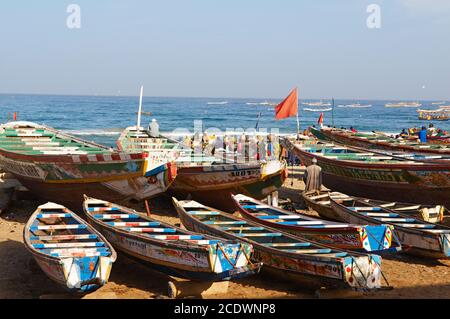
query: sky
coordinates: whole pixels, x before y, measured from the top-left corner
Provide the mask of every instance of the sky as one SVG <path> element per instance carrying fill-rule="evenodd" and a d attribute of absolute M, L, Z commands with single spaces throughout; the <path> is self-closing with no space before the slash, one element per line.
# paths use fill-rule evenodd
<path fill-rule="evenodd" d="M 144 85 L 146 96 L 279 98 L 287 95 L 292 87 L 298 87 L 300 98 L 406 99 L 450 100 L 450 0 L 281 0 L 95 0 L 43 0 L 39 1 L 11 0 L 0 2 L 0 93 L 64 94 L 83 95 L 138 95 L 140 85 Z M 80 6 L 80 28 L 67 28 L 67 8 L 72 3 Z M 366 11 L 370 4 L 377 4 L 380 9 L 380 28 L 368 28 L 367 20 L 371 14 Z"/>

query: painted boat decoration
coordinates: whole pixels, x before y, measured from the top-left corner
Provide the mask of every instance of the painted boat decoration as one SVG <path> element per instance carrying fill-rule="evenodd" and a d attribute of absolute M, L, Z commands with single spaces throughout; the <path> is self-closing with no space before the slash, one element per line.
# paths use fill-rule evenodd
<path fill-rule="evenodd" d="M 319 131 L 317 128 L 310 128 L 311 132 L 318 137 L 344 144 L 369 149 L 376 149 L 392 151 L 410 152 L 437 155 L 450 155 L 450 144 L 443 144 L 429 143 L 425 144 L 418 142 L 416 137 L 414 140 L 402 139 L 402 140 L 393 138 L 384 134 L 374 133 L 361 133 L 359 132 L 355 133 L 347 130 L 330 128 L 324 128 Z"/>
<path fill-rule="evenodd" d="M 388 202 L 384 201 L 361 198 L 359 198 L 369 205 L 374 206 L 380 206 L 388 209 L 397 212 L 423 220 L 432 223 L 440 223 L 443 221 L 444 215 L 448 215 L 448 211 L 443 205 L 424 205 L 407 203 L 393 202 Z M 330 190 L 322 190 L 320 191 L 303 192 L 302 197 L 309 208 L 317 212 L 322 217 L 333 220 L 342 221 L 339 215 L 331 208 L 331 198 L 338 200 L 350 200 L 353 198 L 343 193 L 328 191 Z"/>
<path fill-rule="evenodd" d="M 315 141 L 299 143 L 286 139 L 282 142 L 286 148 L 291 151 L 306 165 L 311 165 L 313 157 L 317 159 L 318 165 L 322 168 L 323 184 L 329 189 L 360 197 L 390 201 L 410 202 L 419 204 L 442 205 L 450 208 L 450 161 L 429 162 L 415 160 L 348 147 L 332 143 L 327 143 Z"/>
<path fill-rule="evenodd" d="M 47 200 L 53 200 L 57 197 L 59 202 L 69 207 L 81 208 L 84 193 L 116 201 L 130 198 L 134 198 L 139 200 L 149 198 L 160 194 L 168 188 L 176 176 L 176 165 L 166 162 L 155 165 L 141 153 L 130 153 L 118 152 L 98 144 L 81 140 L 48 127 L 29 122 L 11 122 L 0 126 L 0 166 L 6 171 L 11 173 L 26 187 L 38 196 Z"/>
<path fill-rule="evenodd" d="M 253 245 L 255 252 L 254 258 L 258 261 L 263 262 L 265 270 L 273 270 L 279 275 L 288 275 L 301 280 L 313 280 L 315 284 L 323 284 L 365 289 L 373 289 L 381 287 L 381 256 L 354 252 L 350 253 L 308 241 L 302 238 L 264 226 L 260 224 L 244 220 L 235 216 L 205 206 L 195 201 L 177 201 L 174 197 L 173 201 L 183 225 L 190 230 L 230 239 L 242 241 Z"/>
<path fill-rule="evenodd" d="M 111 271 L 112 265 L 116 259 L 116 252 L 103 236 L 78 216 L 63 206 L 50 202 L 38 207 L 26 224 L 23 235 L 26 248 L 30 251 L 37 263 L 47 276 L 71 292 L 84 293 L 92 292 L 105 284 L 108 280 Z"/>
<path fill-rule="evenodd" d="M 405 251 L 416 255 L 433 258 L 450 258 L 450 228 L 437 224 L 429 223 L 398 212 L 394 212 L 386 208 L 379 206 L 372 206 L 363 201 L 358 199 L 342 200 L 331 199 L 331 206 L 342 219 L 350 223 L 388 224 L 395 226 L 394 234 L 400 241 Z"/>
<path fill-rule="evenodd" d="M 244 195 L 239 194 L 232 196 L 240 213 L 245 219 L 270 227 L 285 231 L 319 243 L 347 250 L 359 250 L 368 252 L 383 251 L 391 249 L 393 227 L 386 225 L 378 225 L 374 226 L 362 225 L 356 225 L 327 221 L 309 216 L 295 213 L 271 206 L 251 198 Z M 397 245 L 396 250 L 401 249 L 401 245 Z"/>
<path fill-rule="evenodd" d="M 175 161 L 177 166 L 177 178 L 168 190 L 172 195 L 183 197 L 189 196 L 194 199 L 216 206 L 228 211 L 234 210 L 234 206 L 229 199 L 229 193 L 242 193 L 255 198 L 262 199 L 280 188 L 287 177 L 286 163 L 276 160 L 271 160 L 264 162 L 229 163 L 204 154 L 193 154 L 192 150 L 184 147 L 178 142 L 163 136 L 153 137 L 144 129 L 137 130 L 136 127 L 130 127 L 123 131 L 117 142 L 119 149 L 128 152 L 145 152 L 152 161 L 156 163 L 160 162 Z"/>
<path fill-rule="evenodd" d="M 191 232 L 156 220 L 139 213 L 134 210 L 105 201 L 87 197 L 86 196 L 83 207 L 89 222 L 104 235 L 117 250 L 168 275 L 200 281 L 219 281 L 235 279 L 258 273 L 261 267 L 261 263 L 254 263 L 250 261 L 253 251 L 252 245 L 228 241 Z"/>

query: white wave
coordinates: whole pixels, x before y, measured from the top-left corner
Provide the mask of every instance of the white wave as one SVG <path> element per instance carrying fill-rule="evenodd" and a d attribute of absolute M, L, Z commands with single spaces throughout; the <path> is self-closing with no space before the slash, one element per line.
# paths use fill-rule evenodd
<path fill-rule="evenodd" d="M 107 130 L 91 129 L 88 129 L 84 130 L 64 130 L 62 131 L 68 134 L 80 136 L 116 136 L 120 135 L 121 131 L 117 130 Z"/>

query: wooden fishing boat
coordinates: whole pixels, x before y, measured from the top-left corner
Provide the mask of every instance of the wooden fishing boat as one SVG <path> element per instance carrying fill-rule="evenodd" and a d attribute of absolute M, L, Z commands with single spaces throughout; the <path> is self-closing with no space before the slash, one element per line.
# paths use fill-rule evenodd
<path fill-rule="evenodd" d="M 391 249 L 391 243 L 393 227 L 385 225 L 372 226 L 347 224 L 336 222 L 327 221 L 309 216 L 288 211 L 268 205 L 244 195 L 233 195 L 233 199 L 242 217 L 248 220 L 259 223 L 266 226 L 282 230 L 305 238 L 320 243 L 335 247 L 341 249 L 360 250 L 368 252 L 381 251 L 385 251 Z"/>
<path fill-rule="evenodd" d="M 225 162 L 221 159 L 203 154 L 194 154 L 192 150 L 169 138 L 163 136 L 151 137 L 149 133 L 142 128 L 138 130 L 134 127 L 130 127 L 123 131 L 117 142 L 119 150 L 130 152 L 146 152 L 149 158 L 156 163 L 175 160 L 177 167 L 177 178 L 167 191 L 173 195 L 184 198 L 189 197 L 231 212 L 234 206 L 229 199 L 229 193 L 242 193 L 255 198 L 262 199 L 280 188 L 287 177 L 286 163 L 276 160 L 270 160 L 266 162 L 259 162 L 255 161 L 242 163 L 231 161 Z"/>
<path fill-rule="evenodd" d="M 199 281 L 219 281 L 235 279 L 258 273 L 261 267 L 261 263 L 252 263 L 250 259 L 253 252 L 253 245 L 228 241 L 214 237 L 197 234 L 153 219 L 128 208 L 105 201 L 87 197 L 86 196 L 83 207 L 89 222 L 103 234 L 117 250 L 138 261 L 148 264 L 155 269 L 172 276 Z"/>
<path fill-rule="evenodd" d="M 85 293 L 93 291 L 104 285 L 108 280 L 112 266 L 116 258 L 116 252 L 101 234 L 75 214 L 63 206 L 51 202 L 39 206 L 30 218 L 25 226 L 23 235 L 25 247 L 30 251 L 37 263 L 47 276 L 71 292 Z"/>
<path fill-rule="evenodd" d="M 442 225 L 430 223 L 420 220 L 408 215 L 393 211 L 381 206 L 375 206 L 367 204 L 364 200 L 357 199 L 341 200 L 331 199 L 331 206 L 342 219 L 350 223 L 389 224 L 394 226 L 394 236 L 399 239 L 405 252 L 421 256 L 433 258 L 450 258 L 450 228 Z"/>
<path fill-rule="evenodd" d="M 443 221 L 444 215 L 448 215 L 448 211 L 443 205 L 424 205 L 407 203 L 391 202 L 382 201 L 363 198 L 359 198 L 367 203 L 368 205 L 385 207 L 393 211 L 408 215 L 432 223 L 439 223 Z M 333 220 L 342 221 L 340 217 L 331 207 L 331 202 L 330 198 L 337 200 L 341 199 L 344 200 L 349 200 L 353 198 L 345 194 L 328 190 L 317 191 L 303 192 L 302 197 L 308 206 L 310 208 L 318 213 L 322 217 Z"/>
<path fill-rule="evenodd" d="M 0 165 L 4 170 L 13 174 L 21 184 L 40 197 L 47 200 L 53 200 L 57 197 L 59 202 L 73 208 L 81 208 L 84 193 L 112 200 L 118 201 L 129 198 L 143 199 L 155 196 L 165 191 L 173 181 L 176 175 L 176 165 L 169 162 L 159 163 L 155 165 L 141 153 L 129 153 L 119 152 L 91 142 L 87 142 L 60 132 L 48 127 L 29 122 L 11 122 L 0 126 Z"/>
<path fill-rule="evenodd" d="M 322 168 L 323 184 L 329 189 L 342 192 L 350 195 L 387 201 L 393 201 L 410 202 L 419 204 L 442 205 L 450 208 L 450 160 L 431 162 L 421 161 L 349 147 L 331 143 L 325 143 L 316 141 L 299 143 L 286 139 L 282 142 L 286 148 L 290 150 L 306 165 L 311 165 L 313 157 L 317 159 L 318 165 Z"/>
<path fill-rule="evenodd" d="M 450 155 L 450 144 L 443 144 L 429 143 L 425 144 L 418 142 L 416 137 L 414 140 L 404 139 L 397 139 L 378 133 L 355 133 L 347 130 L 330 128 L 324 128 L 319 131 L 317 128 L 310 128 L 311 132 L 318 138 L 334 141 L 342 144 L 370 149 L 376 149 L 392 151 L 410 152 L 427 154 L 444 155 Z"/>
<path fill-rule="evenodd" d="M 254 259 L 264 263 L 264 269 L 273 271 L 277 274 L 296 278 L 313 285 L 333 285 L 365 289 L 379 288 L 381 284 L 381 257 L 376 255 L 364 254 L 354 252 L 350 253 L 317 243 L 256 223 L 239 218 L 203 205 L 194 201 L 177 201 L 174 197 L 173 201 L 183 225 L 190 230 L 252 244 L 255 250 Z"/>

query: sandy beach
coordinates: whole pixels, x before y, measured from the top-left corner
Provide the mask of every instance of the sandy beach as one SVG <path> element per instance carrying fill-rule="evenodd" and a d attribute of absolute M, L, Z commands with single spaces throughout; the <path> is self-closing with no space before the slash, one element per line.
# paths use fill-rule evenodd
<path fill-rule="evenodd" d="M 109 282 L 96 292 L 83 296 L 74 296 L 67 293 L 49 279 L 41 270 L 23 244 L 22 235 L 24 225 L 30 215 L 38 205 L 38 201 L 22 200 L 13 202 L 10 208 L 0 219 L 0 298 L 55 298 L 120 299 L 142 299 L 167 298 L 168 277 L 119 254 L 118 259 L 114 265 Z M 230 282 L 227 294 L 212 294 L 207 298 L 272 298 L 276 299 L 281 298 L 450 298 L 450 260 L 431 260 L 400 254 L 396 255 L 384 256 L 382 265 L 385 276 L 394 289 L 367 293 L 354 293 L 350 291 L 314 290 L 302 287 L 301 283 L 297 283 L 282 281 L 264 273 L 235 282 Z M 151 212 L 154 218 L 177 225 L 180 223 L 168 197 L 150 200 Z M 299 193 L 303 186 L 300 172 L 296 169 L 287 180 L 280 192 L 280 198 L 290 198 L 296 208 L 302 208 Z M 134 204 L 133 208 L 145 212 L 144 204 Z M 300 210 L 309 214 L 315 215 L 314 211 Z"/>

